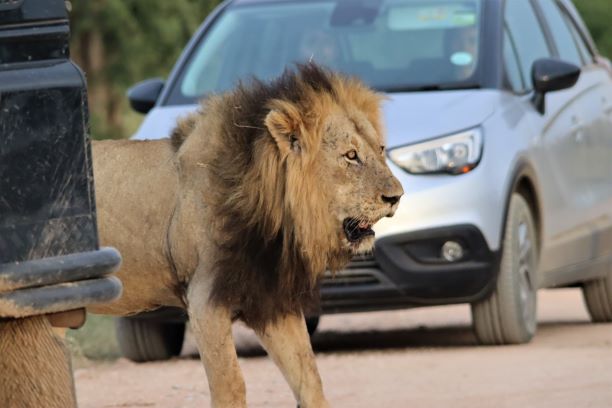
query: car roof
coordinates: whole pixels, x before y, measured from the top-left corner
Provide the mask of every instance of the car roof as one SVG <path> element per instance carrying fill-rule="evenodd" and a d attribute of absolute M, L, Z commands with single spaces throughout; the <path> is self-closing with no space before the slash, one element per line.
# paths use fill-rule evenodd
<path fill-rule="evenodd" d="M 301 2 L 306 3 L 314 1 L 324 1 L 322 0 L 230 0 L 230 4 L 234 5 L 251 4 L 273 3 L 276 2 Z M 502 1 L 500 0 L 492 0 L 494 1 Z"/>
<path fill-rule="evenodd" d="M 232 3 L 231 4 L 239 5 L 244 4 L 251 4 L 268 3 L 279 2 L 279 0 L 234 0 L 230 2 Z M 308 2 L 313 0 L 298 0 L 296 1 Z M 286 1 L 288 0 L 283 0 Z"/>

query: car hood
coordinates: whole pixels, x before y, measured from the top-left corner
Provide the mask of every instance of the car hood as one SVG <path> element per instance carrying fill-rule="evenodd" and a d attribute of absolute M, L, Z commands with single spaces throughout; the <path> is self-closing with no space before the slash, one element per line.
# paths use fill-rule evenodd
<path fill-rule="evenodd" d="M 463 130 L 480 125 L 484 120 L 492 114 L 500 99 L 500 94 L 493 90 L 455 90 L 453 91 L 435 91 L 387 94 L 388 98 L 384 103 L 383 110 L 387 135 L 387 147 L 395 147 L 410 144 Z"/>
<path fill-rule="evenodd" d="M 445 135 L 477 126 L 493 113 L 494 107 L 499 104 L 500 94 L 493 90 L 455 90 L 453 91 L 438 91 L 399 93 L 388 94 L 383 106 L 383 112 L 387 134 L 387 147 L 394 147 L 413 143 Z M 183 116 L 196 109 L 198 105 L 182 105 L 178 106 L 155 107 L 145 118 L 133 139 L 155 139 L 168 137 L 175 126 L 177 118 Z"/>
<path fill-rule="evenodd" d="M 177 119 L 190 113 L 196 110 L 199 105 L 195 104 L 193 105 L 185 105 L 154 107 L 146 116 L 135 134 L 130 138 L 140 140 L 166 138 L 170 136 L 172 130 L 176 127 Z"/>

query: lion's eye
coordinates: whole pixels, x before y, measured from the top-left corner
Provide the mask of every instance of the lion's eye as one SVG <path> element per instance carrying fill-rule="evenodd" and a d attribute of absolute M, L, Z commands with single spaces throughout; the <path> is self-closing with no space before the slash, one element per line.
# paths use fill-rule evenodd
<path fill-rule="evenodd" d="M 354 150 L 350 150 L 344 155 L 347 160 L 351 162 L 359 162 L 359 158 L 357 152 Z"/>

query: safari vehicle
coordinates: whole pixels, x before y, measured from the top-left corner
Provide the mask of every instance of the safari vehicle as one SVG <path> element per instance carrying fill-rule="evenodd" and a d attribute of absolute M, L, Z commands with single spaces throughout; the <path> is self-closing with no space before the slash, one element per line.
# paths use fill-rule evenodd
<path fill-rule="evenodd" d="M 460 303 L 470 303 L 475 331 L 481 344 L 510 344 L 530 341 L 536 330 L 536 297 L 538 288 L 581 286 L 593 321 L 612 321 L 612 74 L 609 61 L 600 56 L 582 20 L 570 0 L 303 0 L 289 1 L 235 0 L 222 3 L 207 19 L 186 47 L 167 80 L 151 79 L 137 85 L 127 94 L 134 109 L 147 115 L 134 139 L 167 138 L 179 117 L 195 109 L 199 98 L 230 89 L 239 79 L 272 78 L 294 62 L 311 60 L 360 78 L 388 97 L 384 103 L 388 162 L 406 192 L 394 217 L 376 224 L 376 252 L 355 259 L 347 269 L 321 283 L 321 313 L 330 313 L 377 310 Z M 139 317 L 119 321 L 119 338 L 129 357 L 141 359 L 163 358 L 138 338 L 178 337 L 183 325 L 166 330 L 160 320 L 149 314 L 146 320 Z"/>
<path fill-rule="evenodd" d="M 120 263 L 119 253 L 111 248 L 99 248 L 89 141 L 86 84 L 82 71 L 69 59 L 69 26 L 66 1 L 62 0 L 0 0 L 0 407 L 18 406 L 62 408 L 76 406 L 69 355 L 50 327 L 79 327 L 85 320 L 84 306 L 113 300 L 121 293 L 121 283 L 109 275 Z"/>

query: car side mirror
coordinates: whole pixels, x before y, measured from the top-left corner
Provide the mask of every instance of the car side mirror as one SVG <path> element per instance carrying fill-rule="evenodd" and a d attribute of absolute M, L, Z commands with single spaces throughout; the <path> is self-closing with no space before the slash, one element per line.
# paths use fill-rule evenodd
<path fill-rule="evenodd" d="M 533 102 L 537 110 L 543 115 L 545 111 L 545 95 L 546 93 L 570 88 L 576 84 L 580 75 L 581 71 L 580 67 L 557 59 L 547 58 L 537 60 L 533 63 L 532 70 L 532 80 L 535 92 Z"/>
<path fill-rule="evenodd" d="M 140 113 L 146 114 L 154 107 L 164 85 L 164 80 L 160 78 L 153 78 L 155 79 L 150 79 L 140 82 L 128 89 L 127 94 L 132 109 Z"/>

